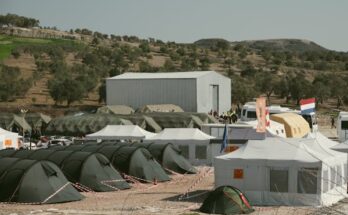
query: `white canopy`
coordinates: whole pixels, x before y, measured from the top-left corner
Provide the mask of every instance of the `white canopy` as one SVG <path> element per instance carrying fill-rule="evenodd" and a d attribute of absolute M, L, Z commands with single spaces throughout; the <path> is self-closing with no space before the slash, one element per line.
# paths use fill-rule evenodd
<path fill-rule="evenodd" d="M 196 128 L 166 128 L 156 135 L 147 139 L 154 140 L 207 140 L 214 139 L 215 137 L 208 135 Z"/>
<path fill-rule="evenodd" d="M 347 155 L 342 153 L 331 150 L 325 144 L 326 140 L 319 135 L 319 137 L 307 138 L 292 138 L 270 137 L 263 140 L 250 140 L 244 145 L 234 152 L 224 155 L 216 157 L 214 162 L 215 172 L 215 186 L 230 185 L 234 186 L 245 192 L 252 204 L 259 205 L 331 205 L 346 197 L 347 185 Z"/>
<path fill-rule="evenodd" d="M 14 148 L 18 149 L 19 148 L 18 143 L 18 133 L 11 132 L 0 128 L 0 149 L 9 148 Z"/>
<path fill-rule="evenodd" d="M 136 125 L 108 125 L 98 132 L 87 135 L 86 134 L 86 139 L 114 139 L 112 140 L 119 139 L 145 139 L 153 137 L 153 136 L 157 134 L 149 132 L 143 129 Z"/>

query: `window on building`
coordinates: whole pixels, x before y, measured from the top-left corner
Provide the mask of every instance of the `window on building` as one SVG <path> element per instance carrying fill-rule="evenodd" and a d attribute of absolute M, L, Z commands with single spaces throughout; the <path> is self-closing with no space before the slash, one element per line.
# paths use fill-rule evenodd
<path fill-rule="evenodd" d="M 218 137 L 219 137 L 219 128 L 213 128 L 212 126 L 211 131 L 211 136 Z"/>
<path fill-rule="evenodd" d="M 317 190 L 318 176 L 318 172 L 319 174 L 318 168 L 302 168 L 302 169 L 298 171 L 297 184 L 297 192 L 300 193 L 312 194 L 316 194 L 318 189 Z"/>
<path fill-rule="evenodd" d="M 348 130 L 348 121 L 341 121 L 341 129 L 346 130 Z"/>
<path fill-rule="evenodd" d="M 189 159 L 189 146 L 185 145 L 179 145 L 178 148 L 180 149 L 181 153 L 181 155 L 187 159 Z"/>
<path fill-rule="evenodd" d="M 274 168 L 270 169 L 270 192 L 278 192 L 283 193 L 288 192 L 288 186 L 289 188 L 288 179 L 288 174 L 289 174 L 287 169 L 272 169 Z"/>
<path fill-rule="evenodd" d="M 247 118 L 254 119 L 256 119 L 257 118 L 256 113 L 255 111 L 248 111 L 247 114 Z"/>
<path fill-rule="evenodd" d="M 207 146 L 203 145 L 197 145 L 195 148 L 195 155 L 196 159 L 207 159 Z"/>
<path fill-rule="evenodd" d="M 245 116 L 246 112 L 246 109 L 243 109 L 242 112 L 242 116 Z"/>

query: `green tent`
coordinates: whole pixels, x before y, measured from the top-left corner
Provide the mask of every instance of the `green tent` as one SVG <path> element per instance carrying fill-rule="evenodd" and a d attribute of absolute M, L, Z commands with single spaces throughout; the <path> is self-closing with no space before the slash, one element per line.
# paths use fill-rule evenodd
<path fill-rule="evenodd" d="M 130 145 L 132 146 L 139 147 L 143 147 L 147 149 L 162 166 L 163 168 L 179 173 L 183 174 L 187 173 L 192 174 L 197 172 L 195 168 L 191 165 L 189 161 L 180 154 L 181 153 L 179 149 L 177 147 L 170 143 L 165 144 L 151 143 L 134 143 Z M 118 143 L 121 144 L 125 144 L 123 143 Z"/>
<path fill-rule="evenodd" d="M 144 181 L 149 182 L 155 179 L 158 181 L 166 181 L 170 180 L 169 176 L 165 172 L 161 166 L 153 157 L 147 149 L 143 148 L 134 147 L 128 146 L 121 146 L 105 144 L 86 144 L 82 145 L 71 145 L 67 147 L 55 147 L 52 149 L 61 150 L 63 149 L 66 150 L 85 151 L 90 152 L 97 152 L 102 154 L 108 158 L 116 169 L 128 175 L 133 176 Z"/>
<path fill-rule="evenodd" d="M 0 127 L 1 127 L 6 130 L 17 132 L 22 131 L 31 131 L 32 129 L 31 127 L 25 119 L 21 116 L 15 114 L 9 113 L 0 113 Z"/>
<path fill-rule="evenodd" d="M 144 114 L 133 114 L 129 115 L 118 115 L 116 116 L 121 117 L 130 121 L 135 125 L 137 125 L 142 128 L 148 131 L 153 132 L 160 132 L 162 129 L 155 121 L 152 117 L 143 115 Z"/>
<path fill-rule="evenodd" d="M 196 125 L 196 124 L 190 115 L 186 115 L 181 113 L 148 113 L 143 115 L 148 116 L 154 119 L 154 120 L 162 129 L 167 128 L 194 128 L 192 127 L 200 128 L 200 127 Z"/>
<path fill-rule="evenodd" d="M 83 196 L 75 190 L 73 186 L 69 183 L 61 171 L 54 163 L 47 161 L 39 161 L 16 158 L 0 157 L 0 202 L 7 202 L 30 203 L 40 204 L 53 203 L 58 203 L 81 200 Z"/>
<path fill-rule="evenodd" d="M 48 125 L 45 131 L 46 134 L 63 135 L 67 135 L 74 136 L 83 135 L 96 132 L 103 128 L 107 125 L 133 125 L 130 121 L 111 114 L 82 114 L 84 115 L 73 116 L 69 116 L 59 117 L 52 120 Z"/>
<path fill-rule="evenodd" d="M 222 186 L 215 189 L 214 191 L 210 192 L 208 196 L 204 201 L 202 205 L 199 210 L 202 212 L 212 214 L 223 214 L 227 215 L 238 214 L 246 214 L 250 213 L 254 211 L 251 206 L 248 200 L 241 191 L 234 187 L 230 186 Z"/>
<path fill-rule="evenodd" d="M 97 109 L 97 113 L 101 113 L 116 114 L 120 114 L 124 115 L 131 114 L 135 112 L 134 109 L 128 106 L 124 105 L 111 105 L 109 106 L 104 106 Z"/>
<path fill-rule="evenodd" d="M 48 124 L 51 120 L 51 119 L 52 118 L 47 115 L 40 113 L 26 113 L 25 115 L 25 119 L 34 131 L 40 133 L 46 128 Z"/>
<path fill-rule="evenodd" d="M 74 151 L 65 151 L 43 150 L 37 150 L 33 151 L 29 150 L 0 150 L 0 156 L 3 156 L 19 158 L 24 158 L 36 160 L 47 160 L 52 162 L 59 166 L 70 182 L 81 184 L 97 192 L 104 192 L 130 188 L 128 184 L 112 166 L 107 158 L 101 154 L 97 153 Z"/>

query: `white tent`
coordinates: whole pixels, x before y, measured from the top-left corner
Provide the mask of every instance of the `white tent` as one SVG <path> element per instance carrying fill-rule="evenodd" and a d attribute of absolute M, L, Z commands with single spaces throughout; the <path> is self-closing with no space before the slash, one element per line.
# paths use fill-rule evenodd
<path fill-rule="evenodd" d="M 347 153 L 348 153 L 348 142 L 346 141 L 347 142 L 340 143 L 332 147 L 331 148 L 331 149 L 342 152 Z"/>
<path fill-rule="evenodd" d="M 86 135 L 86 139 L 96 139 L 109 140 L 130 139 L 143 139 L 150 138 L 156 135 L 155 133 L 152 133 L 145 130 L 136 125 L 108 125 L 99 131 L 88 135 Z"/>
<path fill-rule="evenodd" d="M 209 143 L 211 139 L 215 138 L 204 133 L 196 128 L 166 128 L 153 137 L 146 140 L 151 141 L 157 143 L 171 143 L 177 145 L 181 149 L 183 156 L 187 158 L 193 165 L 210 164 L 212 161 L 212 159 L 209 147 Z"/>
<path fill-rule="evenodd" d="M 246 144 L 234 152 L 221 156 L 215 158 L 214 166 L 215 168 L 215 186 L 231 185 L 236 187 L 246 194 L 253 205 L 314 205 L 316 206 L 333 204 L 347 196 L 347 155 L 342 153 L 331 150 L 318 138 L 304 138 L 298 139 L 292 138 L 270 137 L 263 140 L 251 140 Z"/>
<path fill-rule="evenodd" d="M 11 132 L 0 128 L 0 150 L 2 149 L 9 148 L 13 148 L 17 149 L 19 148 L 18 141 L 18 133 Z"/>

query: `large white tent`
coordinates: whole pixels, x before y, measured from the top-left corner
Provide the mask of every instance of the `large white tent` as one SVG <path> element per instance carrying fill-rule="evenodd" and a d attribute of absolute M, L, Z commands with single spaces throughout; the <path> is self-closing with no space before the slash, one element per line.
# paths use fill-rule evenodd
<path fill-rule="evenodd" d="M 347 154 L 334 151 L 329 149 L 319 134 L 319 137 L 305 138 L 298 139 L 294 138 L 269 137 L 264 140 L 250 140 L 244 145 L 234 152 L 221 156 L 215 158 L 214 166 L 215 168 L 215 186 L 231 185 L 236 187 L 246 194 L 253 205 L 314 205 L 316 206 L 333 204 L 347 196 Z"/>
<path fill-rule="evenodd" d="M 204 133 L 196 128 L 166 128 L 153 137 L 146 140 L 157 143 L 171 143 L 177 145 L 181 149 L 183 156 L 187 158 L 193 165 L 211 164 L 212 159 L 209 147 L 210 147 L 210 141 L 213 137 Z"/>
<path fill-rule="evenodd" d="M 0 150 L 2 149 L 9 148 L 13 148 L 17 149 L 19 148 L 18 141 L 18 133 L 11 132 L 0 128 Z"/>
<path fill-rule="evenodd" d="M 348 142 L 342 142 L 344 143 L 340 143 L 336 145 L 331 147 L 331 149 L 342 152 L 347 153 L 348 153 Z"/>
<path fill-rule="evenodd" d="M 92 139 L 113 140 L 132 139 L 136 139 L 138 140 L 150 138 L 156 135 L 155 133 L 149 132 L 143 129 L 136 125 L 108 125 L 99 131 L 88 135 L 86 135 L 86 139 Z"/>

